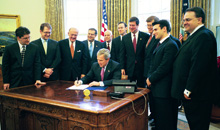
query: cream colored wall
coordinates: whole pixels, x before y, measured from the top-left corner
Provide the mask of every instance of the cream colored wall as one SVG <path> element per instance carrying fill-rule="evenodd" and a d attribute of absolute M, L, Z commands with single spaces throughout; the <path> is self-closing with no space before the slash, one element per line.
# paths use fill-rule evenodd
<path fill-rule="evenodd" d="M 41 23 L 45 22 L 45 0 L 0 0 L 0 14 L 5 14 L 20 15 L 21 21 L 21 26 L 24 26 L 28 28 L 31 32 L 31 41 L 34 40 L 38 39 L 40 36 L 40 31 L 39 33 Z"/>

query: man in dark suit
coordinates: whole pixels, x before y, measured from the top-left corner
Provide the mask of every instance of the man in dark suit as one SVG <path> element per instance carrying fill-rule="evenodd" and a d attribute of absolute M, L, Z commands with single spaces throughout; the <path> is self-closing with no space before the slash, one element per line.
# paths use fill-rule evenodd
<path fill-rule="evenodd" d="M 149 41 L 148 39 L 145 49 L 144 67 L 144 75 L 143 75 L 146 80 L 148 77 L 148 72 L 150 68 L 151 60 L 153 53 L 154 49 L 156 48 L 157 44 L 159 41 L 159 39 L 155 39 L 155 36 L 153 34 L 153 27 L 152 23 L 155 22 L 159 21 L 159 18 L 155 16 L 151 16 L 146 19 L 148 31 L 150 35 Z M 152 94 L 153 93 L 149 92 L 149 102 L 150 112 L 151 112 L 148 119 L 149 121 L 153 119 L 154 119 L 154 109 L 152 101 L 153 101 Z M 150 124 L 151 126 L 155 126 L 155 121 L 153 120 Z"/>
<path fill-rule="evenodd" d="M 111 55 L 110 59 L 115 61 L 119 62 L 119 55 L 118 57 L 120 46 L 118 46 L 118 44 L 114 41 L 112 40 L 113 34 L 112 36 L 112 31 L 108 30 L 104 32 L 104 38 L 105 42 L 103 42 L 104 48 L 108 49 L 109 50 Z"/>
<path fill-rule="evenodd" d="M 122 39 L 123 36 L 127 34 L 127 24 L 124 22 L 119 22 L 118 25 L 118 31 L 120 35 L 112 40 L 114 50 L 115 54 L 113 57 L 111 55 L 111 59 L 116 60 L 114 61 L 120 62 L 119 53 L 120 55 L 120 50 Z"/>
<path fill-rule="evenodd" d="M 78 30 L 75 28 L 70 28 L 68 33 L 69 37 L 68 39 L 65 39 L 58 42 L 60 49 L 61 58 L 60 69 L 60 80 L 73 81 L 84 76 L 85 76 L 87 69 L 87 59 L 88 59 L 86 54 L 85 45 L 81 42 L 77 40 L 76 41 L 78 34 Z"/>
<path fill-rule="evenodd" d="M 52 28 L 50 24 L 48 23 L 43 23 L 42 25 L 41 23 L 40 30 L 41 38 L 37 39 L 37 40 L 30 42 L 38 46 L 40 52 L 41 66 L 41 74 L 42 72 L 41 80 L 44 81 L 51 81 L 58 80 L 59 78 L 59 70 L 58 66 L 61 60 L 60 55 L 60 51 L 59 46 L 56 40 L 49 39 L 51 35 Z"/>
<path fill-rule="evenodd" d="M 112 80 L 115 79 L 120 79 L 121 77 L 120 67 L 119 63 L 112 60 L 110 60 L 110 53 L 108 49 L 100 49 L 97 54 L 97 56 L 98 64 L 97 62 L 93 64 L 88 74 L 80 80 L 79 81 L 75 81 L 75 85 L 79 85 L 85 83 L 83 84 L 88 84 L 89 82 L 89 86 L 111 86 L 112 84 Z"/>
<path fill-rule="evenodd" d="M 94 28 L 90 28 L 88 31 L 88 36 L 87 34 L 88 39 L 84 41 L 83 42 L 85 46 L 86 53 L 88 58 L 87 70 L 86 73 L 88 73 L 88 71 L 89 71 L 91 67 L 94 62 L 97 62 L 97 54 L 98 50 L 104 47 L 102 43 L 96 40 L 95 39 L 96 35 L 97 37 L 97 30 Z"/>
<path fill-rule="evenodd" d="M 133 81 L 136 81 L 137 79 L 137 86 L 140 87 L 144 87 L 145 81 L 144 76 L 143 78 L 144 64 L 144 51 L 147 41 L 149 38 L 149 34 L 147 34 L 138 30 L 139 24 L 139 19 L 136 17 L 132 17 L 129 21 L 129 28 L 131 32 L 123 36 L 121 48 L 120 53 L 120 62 L 122 70 L 121 71 L 122 75 L 123 75 L 127 74 L 129 79 Z"/>
<path fill-rule="evenodd" d="M 174 98 L 181 99 L 183 103 L 185 114 L 189 124 L 190 130 L 209 130 L 210 119 L 211 115 L 212 103 L 216 97 L 214 96 L 219 95 L 219 92 L 216 92 L 217 88 L 216 84 L 217 62 L 216 55 L 217 57 L 216 41 L 213 33 L 204 26 L 205 18 L 205 14 L 202 8 L 198 7 L 194 7 L 186 10 L 184 17 L 184 26 L 186 32 L 190 33 L 188 38 L 180 49 L 178 53 L 175 61 L 173 67 L 173 79 L 171 93 Z"/>
<path fill-rule="evenodd" d="M 121 44 L 122 40 L 122 37 L 127 34 L 127 24 L 124 22 L 119 22 L 118 24 L 118 28 L 119 36 L 113 39 L 117 44 Z"/>
<path fill-rule="evenodd" d="M 171 98 L 171 86 L 172 80 L 172 65 L 176 54 L 178 50 L 178 47 L 176 43 L 170 38 L 168 33 L 169 33 L 171 29 L 170 26 L 169 22 L 166 20 L 160 20 L 158 21 L 153 23 L 153 30 L 154 28 L 153 35 L 155 35 L 155 39 L 159 39 L 159 41 L 156 48 L 154 49 L 150 68 L 149 73 L 149 75 L 146 81 L 148 87 L 152 88 L 151 89 L 153 100 L 154 111 L 155 125 L 157 130 L 176 130 L 177 128 L 177 111 L 178 113 L 177 104 L 177 100 Z"/>
<path fill-rule="evenodd" d="M 30 30 L 25 27 L 20 27 L 16 29 L 15 33 L 17 38 L 17 42 L 6 46 L 2 62 L 3 84 L 4 89 L 14 88 L 16 87 L 33 84 L 40 84 L 44 83 L 40 81 L 40 59 L 39 52 L 36 45 L 30 44 L 29 45 L 30 39 Z"/>

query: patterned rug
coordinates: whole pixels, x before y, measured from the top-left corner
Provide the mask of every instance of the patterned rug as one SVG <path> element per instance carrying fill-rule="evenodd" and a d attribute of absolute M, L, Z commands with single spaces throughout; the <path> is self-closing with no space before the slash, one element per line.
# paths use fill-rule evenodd
<path fill-rule="evenodd" d="M 178 126 L 177 130 L 190 130 L 187 122 L 183 120 L 179 119 L 178 118 L 178 123 L 177 128 Z"/>

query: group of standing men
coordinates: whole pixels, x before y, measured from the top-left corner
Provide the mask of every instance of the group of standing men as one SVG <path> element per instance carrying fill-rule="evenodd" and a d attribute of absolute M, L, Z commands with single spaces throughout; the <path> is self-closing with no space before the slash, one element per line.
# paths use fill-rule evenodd
<path fill-rule="evenodd" d="M 68 34 L 69 38 L 57 42 L 53 40 L 49 39 L 52 29 L 49 23 L 43 23 L 40 28 L 41 38 L 30 43 L 30 31 L 24 27 L 19 27 L 16 31 L 17 43 L 7 46 L 3 58 L 3 75 L 4 89 L 31 84 L 44 84 L 40 81 L 64 80 L 71 81 L 82 79 L 81 83 L 88 83 L 95 80 L 89 86 L 96 86 L 111 85 L 110 79 L 120 79 L 122 75 L 128 75 L 128 79 L 137 81 L 137 87 L 143 87 L 147 86 L 151 91 L 149 95 L 150 99 L 150 104 L 154 117 L 156 125 L 155 129 L 160 130 L 177 130 L 177 115 L 178 101 L 182 100 L 188 122 L 191 130 L 208 130 L 210 118 L 212 102 L 216 91 L 217 68 L 216 55 L 217 57 L 216 41 L 212 32 L 204 27 L 205 15 L 203 9 L 195 7 L 186 10 L 184 18 L 184 25 L 185 29 L 190 35 L 186 42 L 181 46 L 180 42 L 170 34 L 171 28 L 168 20 L 160 20 L 154 16 L 150 17 L 146 20 L 150 35 L 138 30 L 139 25 L 139 21 L 137 17 L 130 18 L 129 23 L 130 33 L 126 34 L 127 28 L 127 24 L 121 21 L 118 25 L 118 30 L 121 35 L 112 40 L 112 33 L 109 29 L 105 33 L 105 43 L 94 40 L 97 35 L 97 30 L 93 28 L 88 29 L 88 39 L 82 42 L 77 40 L 78 32 L 77 28 L 70 28 Z M 96 82 L 103 80 L 102 74 L 108 78 L 104 78 L 108 82 Z"/>

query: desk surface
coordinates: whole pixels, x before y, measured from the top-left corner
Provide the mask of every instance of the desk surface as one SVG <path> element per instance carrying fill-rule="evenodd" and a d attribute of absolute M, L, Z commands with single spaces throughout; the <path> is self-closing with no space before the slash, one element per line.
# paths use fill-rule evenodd
<path fill-rule="evenodd" d="M 94 113 L 110 113 L 127 104 L 131 102 L 131 100 L 135 100 L 148 93 L 148 89 L 138 89 L 138 91 L 142 93 L 130 94 L 125 94 L 125 99 L 121 100 L 111 99 L 108 95 L 108 97 L 93 96 L 91 92 L 90 97 L 90 99 L 85 98 L 82 91 L 71 90 L 67 90 L 65 89 L 73 85 L 73 82 L 65 81 L 52 81 L 54 82 L 49 82 L 44 86 L 40 87 L 42 88 L 37 88 L 33 85 L 26 86 L 12 89 L 8 90 L 2 90 L 0 91 L 0 95 L 3 96 L 30 101 L 53 105 L 62 107 L 67 108 Z M 108 90 L 113 91 L 113 87 L 109 87 Z"/>

